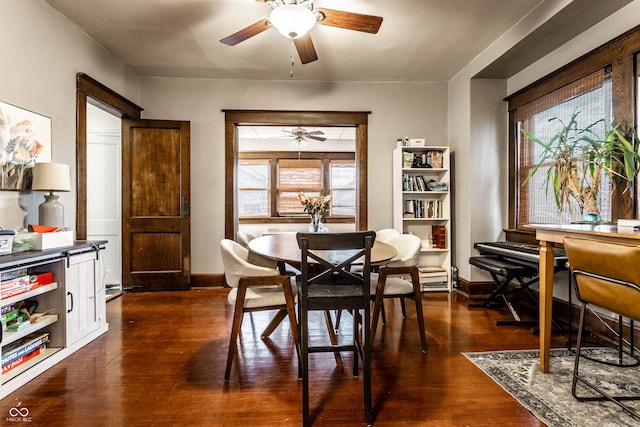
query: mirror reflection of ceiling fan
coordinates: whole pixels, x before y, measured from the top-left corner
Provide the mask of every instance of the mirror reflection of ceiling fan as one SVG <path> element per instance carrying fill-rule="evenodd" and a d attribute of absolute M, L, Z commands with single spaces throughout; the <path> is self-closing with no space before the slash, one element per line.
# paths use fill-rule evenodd
<path fill-rule="evenodd" d="M 383 18 L 376 16 L 322 8 L 314 9 L 314 0 L 255 0 L 266 4 L 272 8 L 269 18 L 263 19 L 219 41 L 224 44 L 233 46 L 274 26 L 285 37 L 292 39 L 303 65 L 317 60 L 318 57 L 309 32 L 316 24 L 324 25 L 374 34 L 379 31 Z"/>

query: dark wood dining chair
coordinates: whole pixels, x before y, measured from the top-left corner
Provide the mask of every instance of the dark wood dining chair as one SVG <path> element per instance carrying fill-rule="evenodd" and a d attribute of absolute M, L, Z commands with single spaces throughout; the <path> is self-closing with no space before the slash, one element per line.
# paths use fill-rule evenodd
<path fill-rule="evenodd" d="M 375 240 L 375 231 L 365 232 L 333 233 L 297 233 L 297 239 L 301 252 L 301 273 L 299 286 L 298 311 L 301 362 L 300 367 L 303 384 L 302 409 L 304 426 L 310 426 L 312 421 L 309 409 L 309 353 L 353 351 L 353 375 L 358 377 L 360 359 L 363 366 L 364 409 L 366 425 L 371 425 L 373 420 L 371 397 L 370 304 L 370 268 L 371 248 Z M 353 324 L 351 341 L 347 343 L 339 343 L 326 345 L 310 342 L 309 335 L 309 311 L 346 310 L 352 313 Z M 362 264 L 362 272 L 350 272 L 351 265 L 357 262 Z"/>
<path fill-rule="evenodd" d="M 640 365 L 640 359 L 635 352 L 634 333 L 634 320 L 640 320 L 640 246 L 633 246 L 587 239 L 565 237 L 563 242 L 578 297 L 581 303 L 581 309 L 572 384 L 572 394 L 578 401 L 610 400 L 640 421 L 640 414 L 622 401 L 640 399 L 640 395 L 615 393 L 604 389 L 603 385 L 607 383 L 606 373 L 593 375 L 580 372 L 580 361 L 584 358 L 610 366 L 612 371 Z M 582 350 L 582 344 L 585 333 L 585 316 L 589 306 L 596 306 L 618 315 L 619 329 L 617 333 L 617 350 L 607 357 L 590 355 L 588 350 Z M 626 386 L 627 390 L 637 390 L 639 384 L 634 375 L 622 375 L 631 382 Z M 629 340 L 624 339 L 624 328 L 623 317 L 629 319 Z M 585 386 L 598 395 L 578 393 L 578 383 Z"/>

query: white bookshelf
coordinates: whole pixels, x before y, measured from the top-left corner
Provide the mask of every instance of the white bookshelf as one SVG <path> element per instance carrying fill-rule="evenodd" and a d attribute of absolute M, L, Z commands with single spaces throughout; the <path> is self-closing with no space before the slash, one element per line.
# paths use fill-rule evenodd
<path fill-rule="evenodd" d="M 404 233 L 410 233 L 419 236 L 422 241 L 419 264 L 421 287 L 423 291 L 451 291 L 451 199 L 450 149 L 445 146 L 427 146 L 415 147 L 401 146 L 393 150 L 393 208 L 394 228 Z M 436 167 L 413 167 L 412 159 L 417 156 Z M 435 245 L 433 236 L 444 229 L 446 234 Z"/>

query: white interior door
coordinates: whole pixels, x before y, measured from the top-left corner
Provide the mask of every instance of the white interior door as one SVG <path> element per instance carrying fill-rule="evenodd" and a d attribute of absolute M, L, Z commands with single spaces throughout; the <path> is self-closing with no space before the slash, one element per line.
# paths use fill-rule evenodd
<path fill-rule="evenodd" d="M 105 283 L 108 288 L 122 288 L 122 266 L 121 205 L 121 119 L 88 103 L 87 105 L 87 240 L 107 240 L 108 244 L 102 254 L 104 260 L 105 274 Z"/>

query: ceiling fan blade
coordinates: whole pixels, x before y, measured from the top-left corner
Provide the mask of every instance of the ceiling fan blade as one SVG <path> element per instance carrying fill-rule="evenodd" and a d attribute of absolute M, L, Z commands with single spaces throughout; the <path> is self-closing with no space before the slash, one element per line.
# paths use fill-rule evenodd
<path fill-rule="evenodd" d="M 298 39 L 294 39 L 294 43 L 300 58 L 302 64 L 306 64 L 318 60 L 318 57 L 311 38 L 308 32 L 306 35 Z"/>
<path fill-rule="evenodd" d="M 235 33 L 220 40 L 221 43 L 231 46 L 233 46 L 270 28 L 271 26 L 268 19 L 263 19 Z"/>
<path fill-rule="evenodd" d="M 306 137 L 309 139 L 311 139 L 319 141 L 324 141 L 328 138 L 322 137 L 311 135 L 310 134 Z"/>
<path fill-rule="evenodd" d="M 319 21 L 320 24 L 369 33 L 373 34 L 377 33 L 384 18 L 376 16 L 336 10 L 320 8 L 322 9 L 315 9 L 325 17 Z"/>
<path fill-rule="evenodd" d="M 324 134 L 324 132 L 319 130 L 315 131 L 307 132 L 307 135 L 320 135 Z"/>

